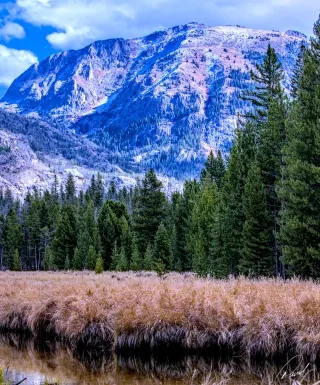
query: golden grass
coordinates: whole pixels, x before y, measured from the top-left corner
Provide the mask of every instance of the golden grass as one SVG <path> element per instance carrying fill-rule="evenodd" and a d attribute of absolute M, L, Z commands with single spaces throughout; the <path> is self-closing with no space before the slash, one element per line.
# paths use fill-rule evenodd
<path fill-rule="evenodd" d="M 164 280 L 151 273 L 105 273 L 101 275 L 90 273 L 23 273 L 1 272 L 0 277 L 0 329 L 10 331 L 28 331 L 36 335 L 51 333 L 55 336 L 74 344 L 96 347 L 101 346 L 117 349 L 129 348 L 136 349 L 143 347 L 153 349 L 166 345 L 170 345 L 187 349 L 221 348 L 244 353 L 251 357 L 261 356 L 270 358 L 285 354 L 300 355 L 311 360 L 317 360 L 320 344 L 320 285 L 311 281 L 290 280 L 285 282 L 272 279 L 254 280 L 239 279 L 223 280 L 213 280 L 196 278 L 191 275 L 170 274 Z"/>

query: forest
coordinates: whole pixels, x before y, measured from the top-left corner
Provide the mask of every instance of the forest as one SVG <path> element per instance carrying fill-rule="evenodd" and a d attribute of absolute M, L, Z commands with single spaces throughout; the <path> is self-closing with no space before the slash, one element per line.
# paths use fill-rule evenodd
<path fill-rule="evenodd" d="M 1 269 L 20 270 L 94 270 L 98 273 L 104 270 L 129 271 L 155 270 L 160 276 L 169 271 L 191 271 L 199 275 L 219 278 L 242 275 L 250 277 L 304 277 L 318 278 L 320 274 L 320 194 L 320 19 L 314 24 L 314 36 L 308 45 L 302 45 L 295 67 L 290 96 L 282 88 L 283 72 L 275 50 L 269 46 L 262 63 L 257 65 L 250 75 L 254 87 L 243 91 L 239 98 L 251 103 L 252 107 L 245 115 L 239 115 L 233 143 L 228 159 L 224 159 L 219 151 L 210 153 L 198 180 L 185 181 L 183 192 L 176 192 L 169 198 L 162 191 L 162 186 L 153 169 L 149 170 L 133 189 L 118 189 L 112 182 L 106 190 L 100 174 L 93 176 L 88 190 L 77 193 L 71 173 L 65 186 L 54 183 L 50 191 L 40 192 L 35 189 L 27 194 L 23 202 L 13 198 L 10 191 L 0 191 L 0 241 Z"/>

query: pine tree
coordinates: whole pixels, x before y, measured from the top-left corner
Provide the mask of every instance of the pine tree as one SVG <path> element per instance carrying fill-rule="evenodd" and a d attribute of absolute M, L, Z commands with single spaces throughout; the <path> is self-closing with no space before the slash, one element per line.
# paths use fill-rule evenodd
<path fill-rule="evenodd" d="M 224 162 L 222 155 L 221 150 L 218 150 L 217 157 L 215 158 L 212 149 L 205 163 L 205 168 L 202 170 L 201 175 L 201 179 L 202 183 L 205 183 L 208 178 L 211 182 L 215 182 L 219 189 L 221 188 L 223 178 L 226 171 L 226 170 Z"/>
<path fill-rule="evenodd" d="M 138 248 L 140 253 L 144 253 L 148 244 L 153 242 L 155 235 L 162 220 L 164 219 L 166 210 L 166 199 L 165 194 L 161 191 L 162 187 L 162 183 L 157 178 L 152 168 L 150 171 L 145 176 L 142 182 L 142 186 L 138 200 L 138 202 L 134 216 L 134 226 Z"/>
<path fill-rule="evenodd" d="M 130 269 L 134 271 L 139 271 L 143 270 L 143 260 L 141 257 L 134 237 L 132 241 L 132 251 L 131 256 Z"/>
<path fill-rule="evenodd" d="M 255 89 L 245 91 L 241 97 L 243 99 L 251 102 L 254 108 L 254 112 L 244 115 L 248 118 L 260 123 L 266 120 L 268 110 L 270 103 L 273 99 L 278 97 L 279 85 L 283 78 L 283 73 L 280 62 L 278 60 L 275 50 L 269 45 L 264 60 L 262 64 L 256 64 L 256 72 L 251 70 L 250 75 L 251 79 L 255 84 Z"/>
<path fill-rule="evenodd" d="M 155 237 L 153 253 L 153 258 L 157 266 L 162 268 L 163 265 L 163 271 L 169 271 L 171 267 L 171 257 L 172 259 L 170 240 L 166 229 L 163 223 L 161 223 L 158 229 Z"/>
<path fill-rule="evenodd" d="M 68 254 L 65 260 L 64 269 L 65 270 L 70 270 L 71 266 L 71 262 Z"/>
<path fill-rule="evenodd" d="M 75 270 L 83 270 L 84 264 L 84 262 L 79 252 L 79 249 L 76 247 L 74 251 L 73 261 L 72 262 L 74 271 Z M 70 262 L 69 263 L 70 265 Z"/>
<path fill-rule="evenodd" d="M 111 265 L 112 258 L 111 257 L 114 243 L 117 238 L 117 230 L 118 222 L 117 218 L 115 214 L 112 210 L 108 201 L 106 201 L 101 208 L 100 213 L 98 219 L 98 224 L 99 232 L 101 243 L 102 254 L 104 261 L 104 265 L 107 270 L 110 269 Z"/>
<path fill-rule="evenodd" d="M 44 255 L 43 264 L 43 269 L 46 271 L 52 270 L 54 266 L 54 259 L 51 247 L 47 247 Z"/>
<path fill-rule="evenodd" d="M 98 256 L 96 263 L 95 270 L 96 274 L 101 274 L 104 270 L 104 264 L 103 260 L 101 256 Z"/>
<path fill-rule="evenodd" d="M 315 23 L 314 30 L 315 37 L 311 39 L 311 46 L 305 52 L 303 68 L 299 81 L 296 100 L 290 113 L 286 127 L 287 138 L 284 150 L 284 165 L 279 194 L 281 199 L 281 225 L 280 234 L 283 245 L 283 255 L 284 261 L 289 267 L 291 274 L 296 274 L 301 276 L 318 278 L 320 274 L 320 233 L 319 229 L 320 215 L 319 193 L 320 189 L 320 104 L 320 19 Z"/>
<path fill-rule="evenodd" d="M 200 274 L 208 273 L 209 267 L 209 263 L 208 259 L 210 252 L 212 241 L 212 230 L 218 197 L 218 190 L 215 182 L 214 184 L 208 179 L 199 193 L 191 215 L 188 233 L 188 240 L 187 238 L 189 252 L 192 256 L 192 264 L 193 270 Z"/>
<path fill-rule="evenodd" d="M 111 260 L 111 264 L 110 266 L 111 270 L 116 270 L 117 264 L 118 266 L 119 258 L 119 251 L 117 241 L 115 241 L 112 249 Z"/>
<path fill-rule="evenodd" d="M 69 172 L 68 177 L 66 184 L 66 199 L 68 203 L 73 203 L 75 198 L 75 192 L 76 192 L 74 179 L 72 174 L 70 173 Z"/>
<path fill-rule="evenodd" d="M 267 199 L 267 208 L 270 219 L 270 227 L 269 231 L 273 249 L 275 273 L 278 277 L 283 269 L 280 264 L 281 252 L 279 242 L 279 213 L 281 205 L 277 192 L 277 186 L 281 179 L 281 168 L 283 164 L 283 157 L 282 150 L 285 142 L 286 134 L 285 123 L 287 116 L 287 109 L 283 93 L 280 89 L 279 94 L 279 99 L 274 99 L 270 104 L 265 125 L 261 128 L 261 145 L 258 151 L 258 159 L 262 175 L 263 182 L 266 187 Z"/>
<path fill-rule="evenodd" d="M 88 250 L 87 263 L 87 268 L 90 270 L 94 270 L 96 265 L 97 258 L 97 254 L 95 248 L 91 245 L 90 245 Z"/>
<path fill-rule="evenodd" d="M 15 252 L 14 257 L 13 270 L 16 271 L 21 271 L 21 269 L 19 253 L 18 249 L 16 249 Z"/>
<path fill-rule="evenodd" d="M 143 261 L 143 267 L 145 271 L 151 271 L 155 269 L 155 262 L 153 256 L 153 251 L 150 243 L 149 243 L 146 250 Z"/>
<path fill-rule="evenodd" d="M 298 96 L 298 92 L 301 74 L 302 74 L 304 62 L 304 58 L 306 51 L 306 45 L 302 42 L 295 65 L 291 79 L 291 86 L 290 93 L 292 97 L 292 98 L 296 98 Z"/>
<path fill-rule="evenodd" d="M 224 228 L 225 208 L 223 200 L 223 196 L 220 191 L 217 198 L 217 204 L 215 210 L 214 219 L 212 225 L 212 238 L 210 246 L 209 267 L 210 274 L 218 278 L 223 278 L 227 276 L 231 272 L 228 270 L 228 266 L 224 258 L 224 239 L 225 235 L 224 232 Z"/>
<path fill-rule="evenodd" d="M 77 243 L 77 224 L 75 215 L 73 207 L 70 205 L 66 205 L 68 206 L 63 207 L 62 215 L 55 233 L 52 245 L 52 250 L 54 254 L 54 265 L 59 269 L 64 269 L 65 265 L 66 258 L 68 258 L 70 263 L 71 263 Z"/>
<path fill-rule="evenodd" d="M 102 178 L 100 173 L 98 173 L 97 180 L 97 181 L 94 198 L 94 202 L 96 207 L 101 207 L 103 203 L 104 195 L 104 190 Z"/>
<path fill-rule="evenodd" d="M 244 274 L 252 276 L 267 276 L 273 274 L 273 260 L 270 246 L 269 219 L 267 211 L 266 193 L 264 185 L 262 181 L 261 172 L 256 161 L 249 171 L 245 186 L 243 198 L 243 206 L 245 217 L 245 222 L 243 232 L 243 254 L 241 260 L 241 270 Z"/>
<path fill-rule="evenodd" d="M 118 271 L 128 271 L 129 269 L 129 262 L 127 258 L 126 252 L 124 247 L 122 246 L 120 249 L 117 260 L 115 270 Z"/>
<path fill-rule="evenodd" d="M 115 184 L 114 181 L 111 181 L 110 184 L 107 194 L 108 199 L 114 201 L 116 201 L 117 197 L 117 189 Z"/>
<path fill-rule="evenodd" d="M 21 238 L 21 230 L 16 212 L 11 208 L 7 216 L 6 220 L 6 224 L 4 230 L 4 265 L 8 267 L 11 271 L 14 267 L 14 260 L 16 249 L 18 251 Z"/>

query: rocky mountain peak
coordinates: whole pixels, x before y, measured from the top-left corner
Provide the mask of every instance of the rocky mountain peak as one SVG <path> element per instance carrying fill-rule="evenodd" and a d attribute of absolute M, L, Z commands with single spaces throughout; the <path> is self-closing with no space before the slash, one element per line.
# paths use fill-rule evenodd
<path fill-rule="evenodd" d="M 204 158 L 212 148 L 215 152 L 219 147 L 225 153 L 230 146 L 235 126 L 236 113 L 249 107 L 239 99 L 239 93 L 251 86 L 249 72 L 255 64 L 261 62 L 269 44 L 275 48 L 282 63 L 285 74 L 284 86 L 289 90 L 290 78 L 301 43 L 307 39 L 303 34 L 293 31 L 281 32 L 250 29 L 239 26 L 208 26 L 192 22 L 187 24 L 152 33 L 145 37 L 133 39 L 109 39 L 95 42 L 80 50 L 58 53 L 32 66 L 13 82 L 2 101 L 1 107 L 23 113 L 56 119 L 72 129 L 114 152 L 115 156 L 121 159 L 125 168 L 140 170 L 151 166 L 165 174 L 184 177 L 197 174 Z"/>

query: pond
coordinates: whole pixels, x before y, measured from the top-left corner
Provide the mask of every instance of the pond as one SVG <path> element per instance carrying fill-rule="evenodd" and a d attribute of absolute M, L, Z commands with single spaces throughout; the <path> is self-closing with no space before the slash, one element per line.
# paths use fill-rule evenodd
<path fill-rule="evenodd" d="M 58 383 L 64 385 L 132 385 L 150 385 L 161 384 L 165 385 L 194 384 L 212 385 L 217 384 L 243 385 L 272 384 L 292 384 L 295 379 L 304 384 L 313 384 L 318 380 L 319 376 L 314 366 L 309 363 L 303 363 L 296 359 L 292 360 L 288 363 L 275 365 L 267 362 L 261 362 L 257 364 L 242 362 L 241 357 L 226 359 L 175 354 L 168 349 L 155 357 L 147 354 L 136 356 L 128 353 L 124 354 L 112 354 L 108 352 L 85 352 L 76 352 L 69 347 L 57 342 L 47 341 L 38 341 L 13 334 L 0 336 L 0 366 L 5 369 L 6 379 L 10 385 L 18 383 L 23 380 L 22 385 L 41 385 Z"/>

